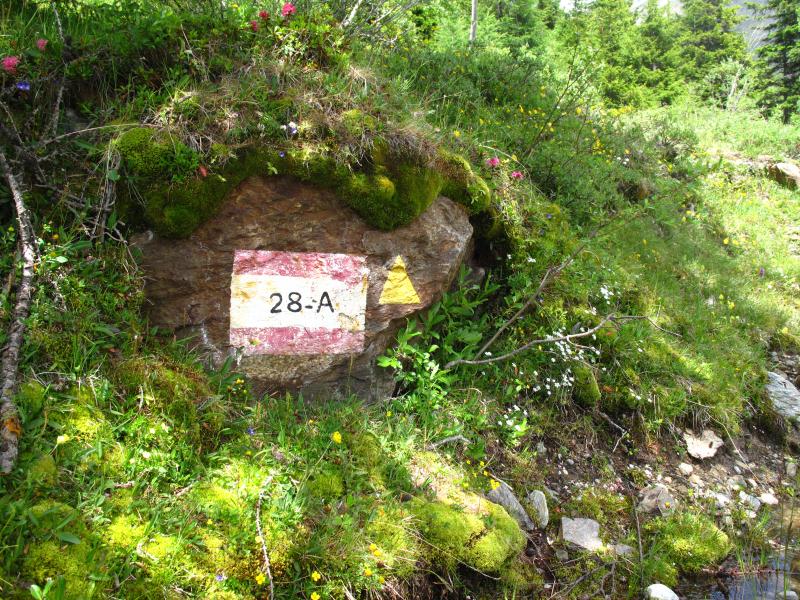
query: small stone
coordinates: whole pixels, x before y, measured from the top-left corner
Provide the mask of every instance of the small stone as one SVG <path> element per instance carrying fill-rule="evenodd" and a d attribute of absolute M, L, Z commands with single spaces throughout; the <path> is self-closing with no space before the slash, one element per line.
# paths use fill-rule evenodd
<path fill-rule="evenodd" d="M 745 479 L 740 475 L 736 475 L 731 477 L 727 483 L 728 489 L 735 490 L 743 490 L 747 485 Z"/>
<path fill-rule="evenodd" d="M 790 381 L 781 373 L 773 372 L 769 372 L 766 390 L 776 412 L 791 422 L 796 421 L 800 416 L 800 392 L 791 381 Z"/>
<path fill-rule="evenodd" d="M 666 487 L 660 484 L 656 484 L 641 491 L 641 500 L 638 506 L 638 510 L 647 513 L 653 513 L 657 511 L 663 514 L 668 514 L 674 510 L 676 503 L 675 499 Z"/>
<path fill-rule="evenodd" d="M 691 464 L 685 463 L 681 463 L 678 465 L 678 469 L 684 476 L 688 477 L 693 474 L 694 468 Z"/>
<path fill-rule="evenodd" d="M 567 551 L 562 549 L 560 549 L 555 551 L 555 555 L 558 560 L 562 562 L 567 562 L 569 559 L 569 555 Z"/>
<path fill-rule="evenodd" d="M 545 493 L 539 490 L 534 490 L 528 494 L 527 499 L 530 504 L 533 508 L 535 512 L 533 519 L 541 530 L 542 529 L 546 528 L 549 522 L 549 512 Z"/>
<path fill-rule="evenodd" d="M 541 455 L 545 455 L 547 453 L 547 449 L 543 442 L 542 443 L 541 441 L 537 443 L 536 448 L 536 452 Z"/>
<path fill-rule="evenodd" d="M 715 500 L 717 508 L 722 509 L 729 505 L 731 501 L 730 497 L 724 494 L 720 493 L 712 493 L 711 497 Z"/>
<path fill-rule="evenodd" d="M 489 500 L 503 507 L 519 524 L 522 529 L 529 531 L 535 529 L 535 525 L 519 501 L 514 494 L 512 489 L 505 482 L 500 482 L 498 487 L 489 491 L 486 496 Z"/>
<path fill-rule="evenodd" d="M 759 499 L 764 505 L 773 506 L 779 504 L 779 500 L 774 494 L 769 492 L 765 492 L 760 495 Z"/>
<path fill-rule="evenodd" d="M 687 445 L 687 451 L 692 457 L 700 460 L 713 457 L 724 443 L 712 430 L 705 429 L 700 436 L 695 436 L 693 432 L 686 430 L 683 435 L 685 441 Z"/>
<path fill-rule="evenodd" d="M 668 587 L 659 583 L 650 585 L 645 589 L 645 600 L 680 600 L 676 593 Z"/>
<path fill-rule="evenodd" d="M 787 477 L 791 479 L 795 479 L 797 475 L 797 462 L 789 462 L 786 467 L 786 473 Z"/>
<path fill-rule="evenodd" d="M 616 544 L 612 546 L 613 553 L 617 556 L 625 556 L 632 555 L 634 551 L 634 548 L 628 545 L 624 544 Z"/>
<path fill-rule="evenodd" d="M 760 509 L 761 505 L 761 501 L 754 496 L 750 495 L 743 491 L 739 491 L 739 498 L 742 503 L 750 507 L 752 511 L 756 512 Z"/>
<path fill-rule="evenodd" d="M 598 522 L 592 519 L 584 518 L 574 518 L 562 517 L 561 524 L 561 532 L 563 540 L 580 548 L 593 552 L 600 550 L 605 546 L 599 536 L 599 530 L 600 526 Z"/>
<path fill-rule="evenodd" d="M 691 484 L 697 487 L 702 487 L 705 485 L 702 479 L 696 474 L 694 474 L 690 476 L 689 481 Z"/>

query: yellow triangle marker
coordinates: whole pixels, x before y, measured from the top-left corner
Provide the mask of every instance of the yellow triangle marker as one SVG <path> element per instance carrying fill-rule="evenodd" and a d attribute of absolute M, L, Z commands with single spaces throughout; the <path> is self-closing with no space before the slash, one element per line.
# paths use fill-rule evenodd
<path fill-rule="evenodd" d="M 408 275 L 405 263 L 401 256 L 397 256 L 393 264 L 390 269 L 389 274 L 382 291 L 379 302 L 381 305 L 392 304 L 421 304 L 420 299 Z"/>

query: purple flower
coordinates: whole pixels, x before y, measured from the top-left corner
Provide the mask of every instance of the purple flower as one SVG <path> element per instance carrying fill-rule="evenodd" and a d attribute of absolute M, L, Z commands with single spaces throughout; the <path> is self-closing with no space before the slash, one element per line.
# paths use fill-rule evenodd
<path fill-rule="evenodd" d="M 19 90 L 27 92 L 30 91 L 31 86 L 29 82 L 25 81 L 21 81 L 16 84 L 16 88 Z"/>
<path fill-rule="evenodd" d="M 759 270 L 759 276 L 763 278 L 765 276 L 766 272 L 765 268 L 763 267 L 762 266 Z"/>
<path fill-rule="evenodd" d="M 252 427 L 248 427 L 247 432 L 248 435 L 255 435 L 256 432 L 254 428 Z"/>
<path fill-rule="evenodd" d="M 545 215 L 548 220 L 551 219 L 552 219 L 553 215 L 550 213 L 548 213 Z"/>
<path fill-rule="evenodd" d="M 279 157 L 284 158 L 285 156 L 285 152 L 281 151 L 279 151 Z"/>
<path fill-rule="evenodd" d="M 216 581 L 221 582 L 225 580 L 226 578 L 224 574 L 216 574 L 215 577 Z"/>

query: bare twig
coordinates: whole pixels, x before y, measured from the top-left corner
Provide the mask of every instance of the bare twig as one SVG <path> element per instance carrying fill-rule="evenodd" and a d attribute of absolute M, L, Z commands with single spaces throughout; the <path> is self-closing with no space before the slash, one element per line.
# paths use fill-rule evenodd
<path fill-rule="evenodd" d="M 269 595 L 269 600 L 274 600 L 275 596 L 274 591 L 274 584 L 271 569 L 270 561 L 262 528 L 261 519 L 261 508 L 265 492 L 272 482 L 273 477 L 269 476 L 264 482 L 259 493 L 256 509 L 256 526 L 261 545 L 263 556 L 263 563 L 264 570 L 268 579 L 270 592 Z"/>
<path fill-rule="evenodd" d="M 442 439 L 436 442 L 434 442 L 428 445 L 428 448 L 432 450 L 437 448 L 443 445 L 453 442 L 458 441 L 462 442 L 466 444 L 470 444 L 471 442 L 469 439 L 462 435 L 454 435 Z"/>
<path fill-rule="evenodd" d="M 35 253 L 33 229 L 20 186 L 1 146 L 0 148 L 0 166 L 12 195 L 19 232 L 19 240 L 23 262 L 22 275 L 17 290 L 15 306 L 11 322 L 8 341 L 0 365 L 0 373 L 3 379 L 0 391 L 0 473 L 10 473 L 16 462 L 21 431 L 18 410 L 14 400 L 19 370 L 19 357 L 26 327 L 25 320 L 28 315 L 31 303 L 34 272 Z"/>

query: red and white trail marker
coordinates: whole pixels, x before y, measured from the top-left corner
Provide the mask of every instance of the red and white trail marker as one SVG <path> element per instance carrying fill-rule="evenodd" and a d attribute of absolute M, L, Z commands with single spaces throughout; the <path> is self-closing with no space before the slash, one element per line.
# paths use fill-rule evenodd
<path fill-rule="evenodd" d="M 365 256 L 342 254 L 282 252 L 254 250 L 236 250 L 234 258 L 231 286 L 230 322 L 230 345 L 240 348 L 245 355 L 273 354 L 280 355 L 341 354 L 361 352 L 364 346 L 366 302 L 369 272 Z"/>

